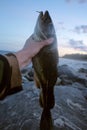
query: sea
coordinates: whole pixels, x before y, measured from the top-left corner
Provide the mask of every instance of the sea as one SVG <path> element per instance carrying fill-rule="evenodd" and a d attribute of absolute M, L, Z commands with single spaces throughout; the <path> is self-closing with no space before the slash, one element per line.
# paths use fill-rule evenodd
<path fill-rule="evenodd" d="M 9 53 L 11 52 L 9 51 L 0 50 L 0 54 L 4 54 Z"/>
<path fill-rule="evenodd" d="M 81 68 L 87 69 L 87 61 L 78 60 L 74 59 L 76 60 L 73 59 L 61 58 L 59 58 L 58 66 L 59 64 L 59 66 L 63 65 L 67 65 L 72 68 L 76 71 L 80 69 Z M 0 54 L 5 54 L 11 52 L 9 51 L 0 50 Z M 32 66 L 32 65 L 33 64 L 29 65 Z"/>

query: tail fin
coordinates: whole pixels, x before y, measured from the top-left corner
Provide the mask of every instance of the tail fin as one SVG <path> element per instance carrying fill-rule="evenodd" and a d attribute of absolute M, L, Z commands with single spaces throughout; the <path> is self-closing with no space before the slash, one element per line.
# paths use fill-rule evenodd
<path fill-rule="evenodd" d="M 48 109 L 44 109 L 41 116 L 40 125 L 40 130 L 53 130 L 53 123 L 50 110 Z"/>

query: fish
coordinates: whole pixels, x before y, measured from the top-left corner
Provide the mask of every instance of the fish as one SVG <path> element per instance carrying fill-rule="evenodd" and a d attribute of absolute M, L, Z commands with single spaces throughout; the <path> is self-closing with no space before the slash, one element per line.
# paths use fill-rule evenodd
<path fill-rule="evenodd" d="M 54 39 L 53 43 L 42 48 L 37 55 L 32 58 L 32 60 L 34 71 L 34 77 L 36 85 L 41 91 L 39 101 L 42 108 L 43 106 L 43 111 L 41 116 L 40 125 L 40 130 L 53 130 L 53 123 L 50 110 L 51 109 L 53 108 L 55 104 L 54 89 L 55 84 L 57 79 L 58 73 L 58 54 L 57 43 L 57 39 L 55 29 L 50 15 L 48 11 L 44 11 L 46 12 L 44 14 L 43 11 L 39 11 L 39 15 L 37 20 L 33 35 L 33 39 L 38 42 L 41 41 L 45 40 L 51 37 L 55 38 Z"/>
<path fill-rule="evenodd" d="M 55 29 L 53 23 L 53 22 L 49 13 L 50 12 L 46 10 L 45 12 L 41 11 L 39 12 L 39 16 L 38 16 L 36 24 L 34 30 L 33 37 L 34 41 L 39 42 L 47 39 L 51 37 L 53 37 L 54 40 L 53 40 L 52 44 L 50 44 L 44 47 L 32 58 L 32 62 L 34 70 L 34 77 L 36 85 L 41 90 L 40 95 L 39 101 L 42 108 L 49 110 L 53 108 L 55 104 L 54 89 L 55 84 L 57 79 L 58 73 L 58 50 L 57 39 Z"/>
<path fill-rule="evenodd" d="M 40 130 L 53 130 L 53 122 L 50 110 L 48 109 L 43 109 L 40 122 Z"/>

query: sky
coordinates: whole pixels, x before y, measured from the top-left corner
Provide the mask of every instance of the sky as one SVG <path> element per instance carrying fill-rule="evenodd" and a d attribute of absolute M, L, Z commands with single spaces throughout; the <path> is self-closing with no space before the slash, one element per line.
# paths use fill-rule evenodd
<path fill-rule="evenodd" d="M 43 11 L 48 10 L 50 14 L 53 21 L 56 32 L 58 44 L 58 47 L 59 55 L 62 56 L 66 54 L 80 53 L 81 54 L 87 54 L 87 9 L 87 0 L 13 0 L 15 1 L 9 0 L 0 0 L 0 50 L 18 51 L 19 50 L 24 46 L 25 42 L 29 36 L 33 33 L 36 22 L 38 15 L 39 14 L 35 11 Z"/>

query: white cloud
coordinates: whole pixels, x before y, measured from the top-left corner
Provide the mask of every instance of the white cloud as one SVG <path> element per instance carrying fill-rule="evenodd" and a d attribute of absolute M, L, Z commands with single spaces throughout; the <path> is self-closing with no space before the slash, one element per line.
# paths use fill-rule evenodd
<path fill-rule="evenodd" d="M 87 25 L 79 25 L 81 26 L 76 26 L 75 28 L 75 32 L 78 33 L 87 33 Z"/>
<path fill-rule="evenodd" d="M 83 42 L 82 40 L 78 40 L 70 39 L 69 42 L 70 47 L 75 49 L 78 50 L 82 51 L 87 52 L 87 47 Z"/>

